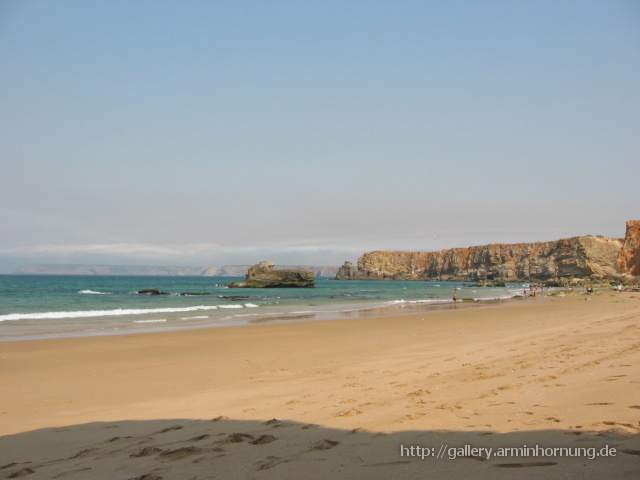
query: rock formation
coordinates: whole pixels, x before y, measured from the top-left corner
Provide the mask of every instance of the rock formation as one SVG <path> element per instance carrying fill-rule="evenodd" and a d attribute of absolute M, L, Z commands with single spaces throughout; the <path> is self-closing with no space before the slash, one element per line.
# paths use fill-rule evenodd
<path fill-rule="evenodd" d="M 306 288 L 315 286 L 315 275 L 312 271 L 301 269 L 286 269 L 276 270 L 273 263 L 264 261 L 249 268 L 245 281 L 229 284 L 229 288 Z"/>
<path fill-rule="evenodd" d="M 618 261 L 618 268 L 620 272 L 629 275 L 636 276 L 640 276 L 640 221 L 636 220 L 631 220 L 626 222 L 626 234 L 620 253 Z"/>
<path fill-rule="evenodd" d="M 161 290 L 150 288 L 152 289 L 144 289 L 137 292 L 138 294 L 157 295 L 170 295 L 169 293 L 160 291 Z"/>
<path fill-rule="evenodd" d="M 361 278 L 361 272 L 354 266 L 352 262 L 346 261 L 339 269 L 336 275 L 336 279 L 343 280 L 353 280 Z"/>
<path fill-rule="evenodd" d="M 509 244 L 494 244 L 464 248 L 456 248 L 433 252 L 378 251 L 365 253 L 359 260 L 357 268 L 347 261 L 339 270 L 336 279 L 352 280 L 356 279 L 371 280 L 443 280 L 472 281 L 525 281 L 532 280 L 559 281 L 570 278 L 583 278 L 619 280 L 629 275 L 640 275 L 640 221 L 629 221 L 627 225 L 627 234 L 625 239 L 585 236 L 546 242 Z"/>

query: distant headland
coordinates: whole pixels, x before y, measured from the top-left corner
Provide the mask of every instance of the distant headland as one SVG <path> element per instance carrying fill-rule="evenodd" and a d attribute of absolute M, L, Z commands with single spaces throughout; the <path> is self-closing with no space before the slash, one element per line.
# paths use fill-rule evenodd
<path fill-rule="evenodd" d="M 607 238 L 600 236 L 584 236 L 546 242 L 507 244 L 493 244 L 463 248 L 456 248 L 432 252 L 377 251 L 366 253 L 359 258 L 357 267 L 346 261 L 335 277 L 340 280 L 421 280 L 495 282 L 522 281 L 543 281 L 550 284 L 563 284 L 578 279 L 599 281 L 634 282 L 640 275 L 640 220 L 631 220 L 626 223 L 626 234 L 624 238 Z"/>
<path fill-rule="evenodd" d="M 250 265 L 207 266 L 205 267 L 181 266 L 110 265 L 86 265 L 64 264 L 41 264 L 39 265 L 25 265 L 20 267 L 16 274 L 35 275 L 97 275 L 114 276 L 118 275 L 127 276 L 210 276 L 239 277 L 246 275 Z M 278 265 L 278 268 L 290 268 L 311 270 L 318 277 L 335 277 L 339 268 L 338 266 Z"/>

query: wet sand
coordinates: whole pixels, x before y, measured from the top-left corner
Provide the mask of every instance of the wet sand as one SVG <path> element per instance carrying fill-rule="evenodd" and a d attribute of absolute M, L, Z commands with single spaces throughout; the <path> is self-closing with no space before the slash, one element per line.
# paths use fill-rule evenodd
<path fill-rule="evenodd" d="M 640 294 L 606 292 L 591 295 L 533 298 L 480 308 L 455 308 L 429 313 L 419 310 L 406 315 L 258 325 L 145 334 L 41 340 L 0 343 L 0 478 L 130 479 L 341 478 L 629 478 L 640 475 Z M 499 447 L 570 447 L 559 455 L 494 455 Z M 490 459 L 485 451 L 470 450 L 479 447 L 495 449 Z"/>

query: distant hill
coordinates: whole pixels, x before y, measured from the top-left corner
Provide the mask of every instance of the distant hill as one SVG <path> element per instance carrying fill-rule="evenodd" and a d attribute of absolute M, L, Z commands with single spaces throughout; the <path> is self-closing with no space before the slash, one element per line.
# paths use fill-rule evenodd
<path fill-rule="evenodd" d="M 113 275 L 170 276 L 244 276 L 251 265 L 207 266 L 203 267 L 187 266 L 156 266 L 134 265 L 86 265 L 64 264 L 42 264 L 38 265 L 24 265 L 19 268 L 17 274 L 52 275 Z M 279 265 L 275 268 L 304 268 L 312 271 L 319 277 L 335 277 L 339 268 L 334 266 Z"/>

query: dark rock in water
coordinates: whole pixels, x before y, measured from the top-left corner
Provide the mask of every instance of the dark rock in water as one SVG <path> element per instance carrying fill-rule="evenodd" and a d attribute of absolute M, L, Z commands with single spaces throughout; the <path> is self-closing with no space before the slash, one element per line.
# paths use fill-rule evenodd
<path fill-rule="evenodd" d="M 230 296 L 220 296 L 220 298 L 228 299 L 234 301 L 239 301 L 249 299 L 249 296 L 241 295 L 232 295 Z"/>
<path fill-rule="evenodd" d="M 144 289 L 140 291 L 138 291 L 138 294 L 159 295 L 170 295 L 169 293 L 163 292 L 157 289 Z"/>
<path fill-rule="evenodd" d="M 245 281 L 228 284 L 229 288 L 307 288 L 315 286 L 315 273 L 311 271 L 302 269 L 286 269 L 276 270 L 273 263 L 269 262 L 260 262 L 262 263 L 250 267 L 247 273 Z"/>
<path fill-rule="evenodd" d="M 208 295 L 211 293 L 205 292 L 183 292 L 178 295 L 185 296 L 193 296 L 204 295 Z"/>
<path fill-rule="evenodd" d="M 484 280 L 478 282 L 474 284 L 471 284 L 470 287 L 507 287 L 506 282 L 502 281 L 488 281 Z"/>

